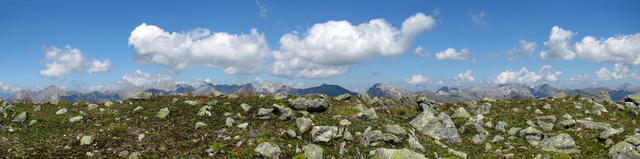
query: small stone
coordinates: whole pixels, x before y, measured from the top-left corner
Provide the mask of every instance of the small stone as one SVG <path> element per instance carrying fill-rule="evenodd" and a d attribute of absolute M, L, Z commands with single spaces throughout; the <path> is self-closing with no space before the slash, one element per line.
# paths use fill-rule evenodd
<path fill-rule="evenodd" d="M 296 132 L 293 130 L 290 129 L 286 131 L 286 133 L 288 136 L 293 138 L 297 136 Z"/>
<path fill-rule="evenodd" d="M 312 120 L 302 117 L 304 118 L 297 118 L 296 120 L 296 124 L 299 130 L 302 134 L 306 132 L 314 125 Z"/>
<path fill-rule="evenodd" d="M 314 144 L 308 144 L 303 147 L 304 154 L 306 158 L 307 159 L 322 159 L 323 157 L 323 151 L 322 147 L 319 146 Z"/>
<path fill-rule="evenodd" d="M 80 140 L 80 145 L 89 145 L 91 144 L 93 140 L 91 136 L 82 136 Z"/>
<path fill-rule="evenodd" d="M 244 112 L 245 111 L 246 112 L 250 110 L 251 108 L 251 106 L 245 103 L 243 103 L 240 105 Z"/>
<path fill-rule="evenodd" d="M 41 111 L 42 107 L 39 105 L 37 106 L 35 106 L 33 112 L 37 112 Z"/>
<path fill-rule="evenodd" d="M 371 120 L 377 119 L 378 117 L 376 113 L 374 108 L 370 108 L 368 109 L 367 109 L 356 115 L 357 117 L 361 118 L 365 118 Z"/>
<path fill-rule="evenodd" d="M 539 109 L 535 109 L 534 113 L 537 114 L 545 114 Z"/>
<path fill-rule="evenodd" d="M 139 106 L 138 106 L 132 110 L 134 111 L 132 112 L 136 112 L 144 109 L 142 108 L 144 107 Z"/>
<path fill-rule="evenodd" d="M 402 127 L 396 124 L 392 124 L 394 125 L 385 125 L 384 127 L 386 131 L 392 134 L 403 136 L 407 135 L 407 134 L 406 130 Z"/>
<path fill-rule="evenodd" d="M 464 159 L 468 158 L 467 157 L 467 154 L 463 152 L 454 150 L 455 149 L 450 148 L 449 147 L 448 152 Z"/>
<path fill-rule="evenodd" d="M 406 148 L 402 149 L 393 149 L 379 148 L 372 151 L 373 159 L 406 159 L 426 159 L 426 157 L 422 154 L 416 152 L 412 150 Z"/>
<path fill-rule="evenodd" d="M 195 128 L 198 129 L 198 128 L 207 126 L 208 125 L 203 122 L 198 122 L 195 124 Z"/>
<path fill-rule="evenodd" d="M 349 120 L 345 119 L 343 119 L 339 121 L 339 124 L 342 126 L 347 127 L 345 126 L 350 126 L 352 124 Z"/>
<path fill-rule="evenodd" d="M 248 125 L 248 123 L 241 123 L 243 124 L 238 124 L 237 127 L 243 129 L 247 127 Z"/>
<path fill-rule="evenodd" d="M 25 112 L 23 112 L 21 113 L 15 117 L 12 121 L 17 123 L 21 123 L 25 121 L 26 121 L 27 117 L 27 113 Z"/>
<path fill-rule="evenodd" d="M 128 151 L 124 150 L 125 151 L 120 151 L 118 154 L 119 157 L 125 157 L 130 153 Z"/>
<path fill-rule="evenodd" d="M 233 127 L 234 119 L 233 119 L 229 117 L 227 117 L 226 120 L 225 125 L 229 127 Z"/>
<path fill-rule="evenodd" d="M 59 110 L 56 112 L 56 115 L 60 115 L 66 113 L 67 113 L 67 108 L 63 108 Z"/>
<path fill-rule="evenodd" d="M 212 115 L 210 111 L 213 108 L 209 105 L 204 105 L 206 106 L 202 106 L 199 110 L 198 114 L 196 115 L 201 116 L 210 116 Z"/>
<path fill-rule="evenodd" d="M 501 132 L 505 132 L 505 128 L 507 125 L 507 123 L 503 121 L 499 121 L 495 126 L 496 131 Z"/>
<path fill-rule="evenodd" d="M 255 154 L 254 155 L 259 158 L 272 159 L 278 159 L 280 156 L 281 151 L 279 147 L 276 145 L 272 145 L 272 144 L 268 142 L 264 142 L 259 144 L 258 145 L 254 150 Z"/>
<path fill-rule="evenodd" d="M 464 118 L 462 119 L 470 118 L 471 116 L 463 107 L 459 107 L 454 113 L 454 114 L 450 117 L 455 119 L 458 118 Z"/>
<path fill-rule="evenodd" d="M 187 100 L 185 101 L 184 102 L 184 103 L 190 105 L 191 106 L 195 106 L 199 104 L 199 102 L 194 100 Z"/>
<path fill-rule="evenodd" d="M 76 116 L 69 119 L 70 122 L 73 123 L 79 121 L 83 119 L 83 116 L 79 115 L 81 116 Z"/>
<path fill-rule="evenodd" d="M 111 107 L 114 103 L 112 101 L 108 101 L 103 104 L 107 107 Z"/>
<path fill-rule="evenodd" d="M 156 113 L 156 117 L 163 119 L 163 118 L 167 117 L 170 112 L 168 108 L 164 107 L 166 108 L 164 108 L 160 110 Z"/>
<path fill-rule="evenodd" d="M 35 120 L 31 120 L 28 125 L 30 126 L 36 124 L 38 121 L 34 119 Z"/>
<path fill-rule="evenodd" d="M 610 127 L 605 130 L 605 131 L 600 134 L 599 138 L 602 139 L 607 139 L 611 137 L 612 136 L 618 135 L 619 134 L 623 132 L 624 130 L 624 128 L 615 129 Z"/>
<path fill-rule="evenodd" d="M 91 152 L 87 152 L 84 154 L 88 157 L 93 157 L 94 154 Z"/>
<path fill-rule="evenodd" d="M 97 108 L 100 107 L 96 104 L 91 103 L 89 104 L 88 105 L 88 110 L 92 110 Z"/>
<path fill-rule="evenodd" d="M 332 139 L 338 136 L 338 128 L 334 126 L 314 126 L 312 130 L 311 131 L 313 142 L 328 142 Z"/>
<path fill-rule="evenodd" d="M 494 143 L 496 142 L 500 142 L 504 140 L 504 137 L 500 136 L 501 135 L 498 135 L 494 136 L 494 138 L 490 141 Z"/>
<path fill-rule="evenodd" d="M 271 119 L 271 116 L 273 112 L 273 108 L 260 108 L 258 112 L 258 118 L 261 119 Z"/>

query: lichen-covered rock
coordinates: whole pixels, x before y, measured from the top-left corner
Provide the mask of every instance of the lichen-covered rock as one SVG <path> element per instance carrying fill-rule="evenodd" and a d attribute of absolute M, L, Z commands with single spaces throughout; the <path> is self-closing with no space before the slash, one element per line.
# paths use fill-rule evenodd
<path fill-rule="evenodd" d="M 166 107 L 161 109 L 156 113 L 156 117 L 157 117 L 162 119 L 167 117 L 170 112 L 168 108 Z"/>
<path fill-rule="evenodd" d="M 577 123 L 586 129 L 601 129 L 603 130 L 611 127 L 611 125 L 607 123 L 600 122 L 596 122 L 588 120 L 576 120 Z"/>
<path fill-rule="evenodd" d="M 201 127 L 204 127 L 208 125 L 203 122 L 198 122 L 195 124 L 195 128 L 198 129 Z"/>
<path fill-rule="evenodd" d="M 89 145 L 93 142 L 93 138 L 90 136 L 85 136 L 87 135 L 83 136 L 82 136 L 80 140 L 80 145 Z"/>
<path fill-rule="evenodd" d="M 245 103 L 242 103 L 240 106 L 243 110 L 245 112 L 249 111 L 251 108 L 251 106 Z"/>
<path fill-rule="evenodd" d="M 561 92 L 561 93 L 554 94 L 552 97 L 554 99 L 559 99 L 567 97 L 566 96 L 566 94 Z"/>
<path fill-rule="evenodd" d="M 137 92 L 139 93 L 135 93 L 129 96 L 130 99 L 134 99 L 138 100 L 145 99 L 143 100 L 149 99 L 154 95 L 150 92 Z"/>
<path fill-rule="evenodd" d="M 107 107 L 111 107 L 114 103 L 112 101 L 108 101 L 104 103 L 104 106 Z"/>
<path fill-rule="evenodd" d="M 63 108 L 59 110 L 56 112 L 56 116 L 57 115 L 65 114 L 67 111 L 67 109 L 66 108 Z"/>
<path fill-rule="evenodd" d="M 636 147 L 640 145 L 636 144 L 626 141 L 630 138 L 637 138 L 634 140 L 640 140 L 640 135 L 635 134 L 637 135 L 633 135 L 626 137 L 628 138 L 623 141 L 619 142 L 610 148 L 609 151 L 610 156 L 614 159 L 640 159 L 640 150 L 636 149 Z"/>
<path fill-rule="evenodd" d="M 634 93 L 636 94 L 627 95 L 624 100 L 626 102 L 631 102 L 635 104 L 636 105 L 640 105 L 640 93 Z"/>
<path fill-rule="evenodd" d="M 138 106 L 131 111 L 135 112 L 145 109 L 143 107 L 139 106 Z"/>
<path fill-rule="evenodd" d="M 279 159 L 281 152 L 280 148 L 277 145 L 269 143 L 270 142 L 264 142 L 259 144 L 258 145 L 253 152 L 255 152 L 254 155 L 259 158 L 270 159 Z"/>
<path fill-rule="evenodd" d="M 298 128 L 298 129 L 301 133 L 305 133 L 306 132 L 314 125 L 312 120 L 302 117 L 304 118 L 297 118 L 296 120 L 296 124 Z"/>
<path fill-rule="evenodd" d="M 613 136 L 617 135 L 623 132 L 624 132 L 624 128 L 622 128 L 616 129 L 611 127 L 606 129 L 604 129 L 606 130 L 602 132 L 599 137 L 601 139 L 608 139 Z"/>
<path fill-rule="evenodd" d="M 195 106 L 199 104 L 199 102 L 194 100 L 187 100 L 183 102 L 188 105 Z"/>
<path fill-rule="evenodd" d="M 309 99 L 300 97 L 294 100 L 290 99 L 289 102 L 294 108 L 298 110 L 302 110 L 310 112 L 321 112 L 327 110 L 329 106 L 329 103 L 323 98 Z"/>
<path fill-rule="evenodd" d="M 568 119 L 560 121 L 560 126 L 561 126 L 566 129 L 568 129 L 576 125 L 576 121 L 572 119 Z"/>
<path fill-rule="evenodd" d="M 21 123 L 25 121 L 26 121 L 27 117 L 27 115 L 26 111 L 24 112 L 23 112 L 17 115 L 12 121 L 17 123 Z"/>
<path fill-rule="evenodd" d="M 403 136 L 407 135 L 407 134 L 406 130 L 402 127 L 396 124 L 390 125 L 392 124 L 388 124 L 384 126 L 385 130 L 390 133 L 393 134 Z"/>
<path fill-rule="evenodd" d="M 332 139 L 338 136 L 338 128 L 335 126 L 314 126 L 311 131 L 312 138 L 313 142 L 328 142 Z"/>
<path fill-rule="evenodd" d="M 225 123 L 226 126 L 228 127 L 232 127 L 234 122 L 234 119 L 233 119 L 229 117 L 227 117 Z"/>
<path fill-rule="evenodd" d="M 324 151 L 323 151 L 322 147 L 319 146 L 314 144 L 310 144 L 306 145 L 302 148 L 304 152 L 305 158 L 308 159 L 322 159 Z"/>
<path fill-rule="evenodd" d="M 481 104 L 480 104 L 474 112 L 477 115 L 483 115 L 489 113 L 491 109 L 492 105 L 490 103 L 486 102 L 485 102 Z"/>
<path fill-rule="evenodd" d="M 340 95 L 334 98 L 334 100 L 339 101 L 347 100 L 351 99 L 351 94 L 344 94 Z"/>
<path fill-rule="evenodd" d="M 374 108 L 370 108 L 368 109 L 367 109 L 356 115 L 357 117 L 362 118 L 368 119 L 371 120 L 377 119 L 378 117 L 376 113 Z"/>
<path fill-rule="evenodd" d="M 578 153 L 580 152 L 572 137 L 569 135 L 565 133 L 561 133 L 559 134 L 554 136 L 543 140 L 540 144 L 539 147 L 544 151 L 548 151 L 567 154 Z"/>
<path fill-rule="evenodd" d="M 459 107 L 454 113 L 451 117 L 455 119 L 456 118 L 464 118 L 462 119 L 470 118 L 471 116 L 466 110 L 465 108 L 461 107 Z"/>
<path fill-rule="evenodd" d="M 99 106 L 97 104 L 91 103 L 89 104 L 88 105 L 88 110 L 92 110 L 98 108 Z"/>
<path fill-rule="evenodd" d="M 211 106 L 207 105 L 206 106 L 202 106 L 199 110 L 198 114 L 196 115 L 201 116 L 210 116 L 212 115 L 210 111 L 212 108 Z"/>
<path fill-rule="evenodd" d="M 271 119 L 273 112 L 273 108 L 260 108 L 258 112 L 258 119 Z"/>
<path fill-rule="evenodd" d="M 501 132 L 505 132 L 506 129 L 505 128 L 507 125 L 507 123 L 503 121 L 498 121 L 498 122 L 495 126 L 496 131 Z"/>
<path fill-rule="evenodd" d="M 295 115 L 293 110 L 290 108 L 285 106 L 281 106 L 276 104 L 273 104 L 273 108 L 274 108 L 275 115 L 277 115 L 280 120 L 283 120 L 292 119 L 294 116 Z"/>
<path fill-rule="evenodd" d="M 612 103 L 612 100 L 608 92 L 606 91 L 601 91 L 591 99 L 594 100 L 592 101 L 599 103 Z"/>
<path fill-rule="evenodd" d="M 410 123 L 413 127 L 417 129 L 421 133 L 432 137 L 437 140 L 444 139 L 452 143 L 456 143 L 461 142 L 461 140 L 455 125 L 448 115 L 444 113 L 441 113 L 436 117 L 431 111 L 425 110 L 413 119 Z"/>
<path fill-rule="evenodd" d="M 422 154 L 406 148 L 402 149 L 395 149 L 379 148 L 375 150 L 374 154 L 373 159 L 426 159 L 426 157 Z"/>
<path fill-rule="evenodd" d="M 76 116 L 69 119 L 70 122 L 73 123 L 79 121 L 83 119 L 83 116 L 79 115 L 80 116 Z"/>

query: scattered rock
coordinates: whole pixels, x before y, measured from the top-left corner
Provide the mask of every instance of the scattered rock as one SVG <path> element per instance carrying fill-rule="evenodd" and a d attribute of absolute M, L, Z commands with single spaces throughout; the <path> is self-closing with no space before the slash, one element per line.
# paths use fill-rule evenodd
<path fill-rule="evenodd" d="M 638 107 L 632 102 L 625 102 L 625 106 L 628 108 L 635 109 L 636 108 L 640 108 Z"/>
<path fill-rule="evenodd" d="M 199 102 L 194 100 L 188 100 L 184 101 L 184 103 L 191 106 L 195 106 L 199 104 Z"/>
<path fill-rule="evenodd" d="M 600 134 L 599 138 L 602 139 L 608 139 L 612 136 L 614 136 L 619 134 L 623 132 L 624 132 L 624 128 L 615 129 L 610 127 L 605 130 L 605 131 Z"/>
<path fill-rule="evenodd" d="M 594 95 L 592 99 L 594 102 L 601 103 L 611 103 L 613 102 L 608 92 L 606 91 L 601 91 L 595 96 Z"/>
<path fill-rule="evenodd" d="M 338 136 L 338 128 L 335 126 L 314 126 L 311 132 L 313 142 L 328 142 L 332 139 Z"/>
<path fill-rule="evenodd" d="M 258 145 L 253 152 L 255 152 L 254 155 L 259 158 L 270 159 L 279 159 L 281 151 L 279 147 L 277 145 L 269 143 L 270 142 L 264 142 L 259 144 Z"/>
<path fill-rule="evenodd" d="M 627 95 L 624 100 L 626 102 L 631 102 L 635 104 L 636 105 L 640 105 L 640 93 L 634 93 L 636 94 Z"/>
<path fill-rule="evenodd" d="M 144 109 L 142 108 L 144 107 L 139 106 L 138 106 L 132 110 L 134 111 L 132 112 L 136 112 Z"/>
<path fill-rule="evenodd" d="M 384 127 L 386 131 L 392 134 L 403 136 L 407 135 L 407 133 L 404 128 L 396 124 L 392 124 L 394 125 L 385 125 Z"/>
<path fill-rule="evenodd" d="M 108 101 L 104 103 L 104 106 L 107 107 L 111 107 L 114 103 L 112 101 Z"/>
<path fill-rule="evenodd" d="M 271 119 L 273 111 L 273 108 L 260 108 L 258 112 L 258 119 L 263 119 L 263 120 L 267 119 Z"/>
<path fill-rule="evenodd" d="M 212 115 L 210 111 L 212 108 L 212 106 L 206 105 L 204 106 L 202 106 L 199 110 L 198 114 L 196 115 L 201 116 L 210 116 Z"/>
<path fill-rule="evenodd" d="M 233 127 L 234 119 L 233 119 L 229 117 L 227 117 L 226 120 L 225 125 L 229 127 Z"/>
<path fill-rule="evenodd" d="M 507 123 L 503 121 L 498 121 L 498 122 L 495 126 L 496 131 L 501 132 L 505 132 L 505 128 L 507 125 Z"/>
<path fill-rule="evenodd" d="M 367 109 L 356 115 L 356 117 L 370 119 L 368 120 L 373 120 L 378 118 L 377 114 L 376 113 L 374 108 L 370 108 L 368 109 Z"/>
<path fill-rule="evenodd" d="M 551 105 L 547 103 L 545 103 L 545 106 L 544 104 L 543 109 L 547 109 L 547 110 L 551 109 Z"/>
<path fill-rule="evenodd" d="M 602 104 L 598 103 L 594 103 L 593 108 L 595 111 L 599 111 L 602 112 L 607 113 L 608 111 Z"/>
<path fill-rule="evenodd" d="M 237 127 L 243 129 L 247 127 L 248 125 L 248 123 L 240 123 L 242 124 L 238 124 Z"/>
<path fill-rule="evenodd" d="M 304 154 L 306 158 L 307 159 L 322 159 L 323 157 L 323 151 L 322 147 L 319 146 L 314 144 L 308 144 L 303 147 Z"/>
<path fill-rule="evenodd" d="M 90 136 L 82 136 L 80 140 L 80 145 L 89 145 L 93 142 L 93 138 Z"/>
<path fill-rule="evenodd" d="M 508 134 L 512 136 L 516 135 L 522 128 L 517 127 L 513 127 L 508 130 Z"/>
<path fill-rule="evenodd" d="M 146 100 L 151 98 L 154 95 L 150 92 L 140 92 L 133 94 L 128 98 L 132 99 L 141 100 L 143 99 Z"/>
<path fill-rule="evenodd" d="M 35 106 L 33 112 L 37 112 L 41 111 L 42 108 L 41 105 L 37 105 L 39 106 Z"/>
<path fill-rule="evenodd" d="M 462 119 L 470 118 L 471 116 L 466 110 L 465 108 L 461 107 L 459 107 L 454 113 L 451 117 L 455 119 L 456 118 L 464 118 Z"/>
<path fill-rule="evenodd" d="M 286 133 L 288 136 L 293 138 L 297 136 L 296 132 L 293 130 L 290 129 L 286 131 Z"/>
<path fill-rule="evenodd" d="M 339 101 L 347 100 L 351 99 L 351 95 L 349 94 L 343 94 L 341 95 L 340 95 L 334 98 L 334 100 Z"/>
<path fill-rule="evenodd" d="M 413 119 L 410 123 L 413 127 L 417 129 L 421 133 L 432 137 L 437 140 L 444 139 L 452 143 L 456 143 L 461 142 L 457 129 L 452 121 L 449 116 L 444 113 L 440 113 L 437 117 L 429 110 L 425 110 Z"/>
<path fill-rule="evenodd" d="M 539 146 L 544 151 L 548 151 L 566 154 L 579 153 L 580 151 L 571 136 L 565 133 L 561 133 L 559 134 L 554 136 L 546 139 L 541 142 Z"/>
<path fill-rule="evenodd" d="M 251 109 L 251 106 L 245 103 L 243 103 L 239 106 L 243 109 L 243 111 L 247 112 L 248 111 Z"/>
<path fill-rule="evenodd" d="M 296 124 L 298 128 L 299 132 L 301 132 L 303 134 L 308 131 L 311 127 L 312 126 L 314 125 L 312 120 L 302 117 L 304 118 L 297 118 L 296 120 Z"/>
<path fill-rule="evenodd" d="M 83 116 L 79 115 L 80 116 L 76 116 L 69 119 L 70 122 L 73 123 L 79 121 L 83 119 Z"/>
<path fill-rule="evenodd" d="M 59 110 L 56 112 L 56 115 L 61 115 L 66 113 L 67 111 L 67 109 L 65 108 L 63 108 Z"/>
<path fill-rule="evenodd" d="M 168 108 L 166 107 L 162 109 L 161 109 L 156 113 L 156 117 L 163 119 L 163 118 L 167 117 L 170 112 Z"/>
<path fill-rule="evenodd" d="M 375 150 L 374 149 L 374 154 L 373 159 L 426 159 L 426 157 L 422 154 L 416 152 L 412 150 L 406 149 L 408 148 L 400 149 L 393 149 L 379 148 Z"/>
<path fill-rule="evenodd" d="M 343 119 L 339 121 L 339 124 L 342 126 L 347 127 L 345 126 L 350 126 L 352 124 L 349 120 L 345 119 Z"/>
<path fill-rule="evenodd" d="M 467 154 L 463 152 L 457 151 L 451 148 L 448 148 L 448 153 L 450 153 L 462 158 L 465 159 L 467 158 Z"/>
<path fill-rule="evenodd" d="M 91 103 L 89 104 L 88 105 L 88 110 L 92 110 L 98 108 L 99 106 L 97 104 Z"/>
<path fill-rule="evenodd" d="M 293 110 L 291 108 L 284 106 L 280 106 L 276 104 L 273 104 L 275 114 L 277 115 L 280 120 L 283 120 L 292 119 L 294 116 L 295 115 Z"/>
<path fill-rule="evenodd" d="M 31 120 L 28 125 L 30 126 L 36 124 L 38 121 L 34 119 L 35 120 Z"/>
<path fill-rule="evenodd" d="M 208 125 L 203 122 L 198 122 L 195 124 L 195 128 L 198 129 L 198 128 L 207 126 Z"/>
<path fill-rule="evenodd" d="M 27 112 L 25 112 L 27 111 L 23 112 L 16 116 L 12 121 L 17 123 L 21 123 L 25 121 L 26 121 L 27 117 Z"/>
<path fill-rule="evenodd" d="M 310 112 L 320 112 L 324 111 L 328 109 L 329 105 L 324 98 L 309 99 L 301 97 L 294 100 L 289 99 L 289 102 L 294 108 L 298 110 L 302 110 Z"/>

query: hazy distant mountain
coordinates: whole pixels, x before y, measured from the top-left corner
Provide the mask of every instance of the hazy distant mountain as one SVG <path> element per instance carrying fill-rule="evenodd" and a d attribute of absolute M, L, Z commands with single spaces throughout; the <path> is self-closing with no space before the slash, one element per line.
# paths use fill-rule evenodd
<path fill-rule="evenodd" d="M 412 93 L 402 88 L 382 83 L 376 83 L 371 87 L 367 90 L 367 94 L 368 94 L 375 97 L 385 97 L 394 99 L 398 99 L 405 95 L 407 95 L 412 94 Z"/>
<path fill-rule="evenodd" d="M 87 93 L 83 93 L 75 91 L 67 91 L 59 89 L 54 86 L 49 87 L 40 91 L 32 91 L 24 90 L 14 94 L 7 100 L 14 102 L 46 102 L 52 99 L 62 99 L 74 102 L 85 100 L 91 102 L 100 102 L 125 99 L 137 92 L 149 92 L 160 95 L 176 95 L 189 93 L 193 93 L 197 95 L 205 95 L 216 92 L 227 94 L 253 92 L 261 94 L 269 94 L 282 93 L 294 95 L 325 94 L 331 96 L 335 96 L 346 93 L 351 94 L 357 94 L 337 85 L 333 85 L 323 84 L 319 86 L 301 89 L 282 84 L 275 84 L 265 83 L 255 88 L 252 84 L 236 85 L 230 85 L 224 84 L 220 85 L 216 85 L 209 83 L 203 83 L 197 86 L 185 84 L 176 84 L 172 86 L 165 84 L 161 86 L 128 86 L 119 90 L 99 92 L 97 91 Z"/>

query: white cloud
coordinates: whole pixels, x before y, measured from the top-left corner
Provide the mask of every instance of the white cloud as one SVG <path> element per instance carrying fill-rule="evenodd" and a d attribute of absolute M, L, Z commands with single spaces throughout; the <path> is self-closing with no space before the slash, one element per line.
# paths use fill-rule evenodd
<path fill-rule="evenodd" d="M 108 59 L 101 62 L 98 60 L 93 60 L 90 67 L 90 68 L 86 71 L 90 73 L 99 72 L 105 72 L 109 71 L 111 67 L 111 63 Z"/>
<path fill-rule="evenodd" d="M 544 42 L 544 44 L 548 50 L 540 51 L 540 55 L 542 59 L 555 59 L 570 60 L 574 59 L 576 54 L 572 49 L 570 43 L 573 36 L 577 34 L 569 30 L 565 30 L 557 26 L 552 26 L 551 34 L 548 41 Z"/>
<path fill-rule="evenodd" d="M 280 40 L 281 47 L 279 51 L 275 51 L 273 56 L 275 60 L 273 67 L 272 74 L 282 76 L 289 76 L 298 71 L 298 77 L 307 78 L 325 78 L 338 76 L 348 72 L 351 65 L 356 64 L 366 59 L 378 57 L 387 57 L 396 56 L 407 52 L 411 44 L 417 35 L 426 30 L 430 29 L 435 25 L 435 21 L 431 16 L 427 16 L 422 13 L 418 13 L 404 20 L 401 30 L 396 28 L 383 19 L 374 19 L 362 24 L 354 25 L 345 20 L 339 21 L 330 21 L 313 25 L 308 31 L 301 36 L 294 32 L 283 35 Z"/>
<path fill-rule="evenodd" d="M 1 82 L 0 83 L 0 92 L 17 92 L 23 90 L 22 88 L 18 88 L 7 84 L 5 84 Z"/>
<path fill-rule="evenodd" d="M 475 14 L 471 12 L 468 14 L 471 16 L 472 20 L 478 27 L 485 28 L 487 27 L 487 24 L 483 19 L 485 15 L 485 13 L 483 12 L 475 13 Z"/>
<path fill-rule="evenodd" d="M 54 46 L 45 49 L 46 59 L 50 61 L 45 64 L 46 69 L 40 71 L 40 75 L 47 77 L 56 78 L 61 78 L 66 75 L 70 74 L 71 72 L 83 70 L 86 66 L 86 61 L 82 54 L 80 50 L 67 45 L 63 49 L 59 49 Z"/>
<path fill-rule="evenodd" d="M 435 55 L 436 59 L 441 60 L 465 60 L 471 58 L 471 54 L 469 52 L 467 48 L 462 49 L 458 52 L 453 48 L 447 48 L 447 49 L 436 54 Z"/>
<path fill-rule="evenodd" d="M 493 83 L 498 84 L 515 83 L 534 84 L 542 81 L 555 82 L 557 81 L 562 72 L 557 71 L 555 72 L 551 72 L 552 67 L 548 65 L 544 65 L 538 72 L 532 72 L 528 70 L 524 67 L 518 71 L 505 71 L 499 74 L 493 82 Z"/>
<path fill-rule="evenodd" d="M 66 45 L 62 50 L 54 46 L 49 47 L 44 49 L 45 57 L 48 62 L 45 63 L 46 68 L 40 71 L 40 75 L 42 76 L 61 79 L 65 76 L 73 72 L 79 72 L 85 70 L 88 64 L 86 59 L 83 54 L 80 50 L 76 48 L 72 48 L 70 45 Z M 107 72 L 110 68 L 110 62 L 107 58 L 103 64 L 97 60 L 93 60 L 91 67 L 87 72 L 91 73 L 96 72 Z M 108 67 L 105 67 L 104 63 L 108 63 Z M 96 62 L 99 64 L 96 67 Z"/>
<path fill-rule="evenodd" d="M 465 72 L 460 73 L 459 72 L 455 78 L 454 76 L 454 82 L 458 85 L 466 83 L 470 83 L 475 81 L 475 78 L 470 74 L 474 71 L 470 70 L 466 70 Z"/>
<path fill-rule="evenodd" d="M 424 57 L 426 57 L 430 56 L 430 53 L 426 52 L 424 52 L 424 48 L 421 46 L 419 46 L 414 49 L 414 54 Z"/>
<path fill-rule="evenodd" d="M 537 43 L 533 41 L 528 41 L 521 39 L 518 40 L 518 45 L 509 50 L 504 50 L 499 53 L 486 55 L 493 58 L 496 58 L 502 56 L 510 56 L 507 58 L 511 61 L 513 61 L 518 60 L 523 57 L 529 55 L 534 52 L 537 46 Z"/>
<path fill-rule="evenodd" d="M 613 70 L 614 71 L 611 71 L 608 69 L 604 67 L 597 71 L 596 72 L 596 76 L 595 80 L 598 81 L 605 81 L 613 79 L 617 79 L 616 80 L 625 78 L 626 77 L 629 70 L 628 66 L 626 66 L 622 64 L 615 64 Z"/>
<path fill-rule="evenodd" d="M 640 32 L 635 34 L 625 35 L 619 35 L 614 37 L 610 37 L 606 39 L 597 39 L 591 36 L 587 36 L 583 38 L 581 42 L 577 42 L 575 45 L 576 52 L 580 58 L 588 59 L 593 61 L 600 62 L 606 62 L 621 63 L 635 66 L 640 65 Z"/>
<path fill-rule="evenodd" d="M 124 75 L 121 79 L 121 82 L 127 83 L 138 86 L 148 85 L 157 84 L 163 82 L 169 81 L 173 78 L 167 74 L 162 73 L 158 73 L 142 72 L 141 70 L 137 70 L 133 73 L 128 73 Z"/>
<path fill-rule="evenodd" d="M 586 74 L 580 74 L 573 77 L 571 77 L 568 79 L 568 83 L 571 84 L 577 84 L 585 81 L 589 79 L 589 76 Z"/>
<path fill-rule="evenodd" d="M 118 88 L 117 86 L 113 85 L 109 86 L 101 85 L 97 85 L 93 86 L 90 86 L 88 89 L 88 91 L 92 92 L 95 91 L 102 91 L 113 90 L 117 90 Z"/>
<path fill-rule="evenodd" d="M 208 67 L 223 67 L 226 74 L 254 74 L 262 71 L 265 59 L 270 52 L 264 36 L 255 29 L 252 29 L 250 34 L 231 34 L 224 32 L 212 32 L 207 29 L 198 28 L 188 32 L 177 33 L 175 32 L 169 33 L 156 26 L 143 23 L 132 31 L 129 40 L 129 45 L 134 46 L 135 51 L 134 62 L 141 64 L 157 64 L 168 68 L 173 72 L 178 72 L 192 65 L 196 65 Z"/>
<path fill-rule="evenodd" d="M 410 78 L 406 79 L 406 82 L 409 84 L 415 85 L 418 84 L 424 84 L 432 82 L 430 81 L 432 80 L 428 77 L 421 75 L 418 74 L 414 75 Z"/>

